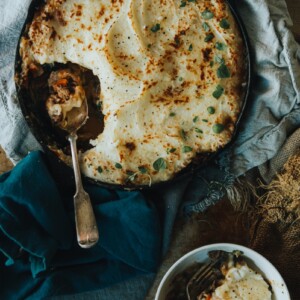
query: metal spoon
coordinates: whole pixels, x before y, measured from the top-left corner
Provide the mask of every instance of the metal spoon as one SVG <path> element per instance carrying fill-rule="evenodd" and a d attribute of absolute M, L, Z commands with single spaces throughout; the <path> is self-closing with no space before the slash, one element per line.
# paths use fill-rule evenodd
<path fill-rule="evenodd" d="M 86 122 L 88 114 L 87 113 L 88 110 L 86 101 L 83 101 L 83 110 L 81 110 L 82 118 L 78 118 L 78 126 L 76 130 L 73 130 L 71 125 L 70 128 L 70 134 L 68 137 L 69 142 L 70 142 L 74 172 L 76 185 L 76 192 L 74 196 L 74 201 L 75 217 L 77 237 L 78 244 L 83 248 L 89 248 L 93 246 L 97 243 L 99 239 L 99 235 L 95 217 L 89 196 L 84 189 L 82 183 L 80 170 L 78 160 L 76 140 L 77 142 L 77 136 L 76 131 Z"/>
<path fill-rule="evenodd" d="M 77 107 L 74 107 L 66 113 L 63 119 L 58 122 L 55 122 L 58 126 L 69 133 L 68 138 L 71 148 L 73 166 L 76 185 L 76 192 L 74 196 L 75 224 L 76 223 L 77 240 L 80 247 L 85 248 L 89 248 L 95 245 L 99 239 L 99 234 L 95 217 L 89 196 L 84 189 L 82 183 L 80 169 L 78 160 L 76 140 L 77 142 L 77 132 L 86 122 L 88 118 L 88 105 L 84 92 L 80 94 L 81 102 L 81 106 Z M 72 96 L 70 99 L 72 103 Z"/>

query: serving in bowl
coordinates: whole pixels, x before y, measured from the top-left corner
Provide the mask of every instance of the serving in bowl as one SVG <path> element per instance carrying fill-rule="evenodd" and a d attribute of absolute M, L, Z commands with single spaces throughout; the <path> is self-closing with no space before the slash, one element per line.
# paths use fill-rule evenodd
<path fill-rule="evenodd" d="M 155 300 L 169 300 L 168 296 L 174 287 L 174 280 L 183 274 L 197 263 L 203 264 L 209 262 L 209 252 L 219 250 L 228 252 L 239 251 L 243 254 L 243 257 L 248 266 L 263 277 L 266 283 L 270 286 L 271 296 L 271 300 L 290 300 L 289 292 L 285 283 L 279 272 L 277 270 L 268 260 L 258 253 L 246 247 L 234 244 L 222 243 L 217 244 L 213 244 L 201 247 L 186 254 L 171 266 L 162 279 L 156 292 Z M 180 290 L 176 290 L 176 295 L 185 295 L 185 291 Z M 191 279 L 193 273 L 184 275 Z M 188 299 L 186 298 L 177 298 L 180 299 Z M 256 298 L 248 298 L 252 300 Z M 184 280 L 188 282 L 188 279 Z M 172 300 L 176 300 L 174 297 Z M 230 297 L 225 299 L 231 299 Z"/>
<path fill-rule="evenodd" d="M 245 33 L 238 18 L 227 1 L 152 1 L 148 0 L 102 1 L 49 0 L 45 1 L 33 1 L 20 41 L 16 64 L 16 72 L 18 95 L 23 112 L 36 137 L 46 149 L 52 151 L 64 162 L 69 162 L 69 150 L 63 133 L 55 128 L 50 120 L 45 106 L 51 94 L 60 106 L 64 106 L 65 94 L 54 93 L 49 83 L 52 73 L 76 74 L 81 79 L 89 104 L 89 120 L 80 132 L 81 170 L 85 176 L 109 185 L 141 187 L 171 180 L 192 166 L 202 164 L 232 141 L 248 95 L 250 80 L 250 57 Z M 64 77 L 65 85 L 72 90 L 72 81 Z"/>

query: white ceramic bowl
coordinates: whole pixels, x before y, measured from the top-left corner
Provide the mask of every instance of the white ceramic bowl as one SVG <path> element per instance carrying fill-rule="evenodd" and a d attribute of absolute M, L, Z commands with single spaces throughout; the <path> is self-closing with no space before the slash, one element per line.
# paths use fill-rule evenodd
<path fill-rule="evenodd" d="M 223 243 L 213 244 L 201 247 L 192 251 L 181 257 L 178 261 L 174 263 L 164 276 L 158 288 L 156 295 L 155 300 L 165 300 L 167 294 L 175 276 L 190 266 L 197 262 L 209 262 L 208 252 L 214 250 L 222 250 L 230 252 L 234 250 L 239 250 L 243 252 L 245 260 L 250 268 L 260 273 L 268 280 L 272 287 L 273 293 L 272 300 L 289 300 L 291 299 L 286 285 L 282 277 L 276 269 L 268 260 L 258 253 L 246 247 L 234 244 Z"/>

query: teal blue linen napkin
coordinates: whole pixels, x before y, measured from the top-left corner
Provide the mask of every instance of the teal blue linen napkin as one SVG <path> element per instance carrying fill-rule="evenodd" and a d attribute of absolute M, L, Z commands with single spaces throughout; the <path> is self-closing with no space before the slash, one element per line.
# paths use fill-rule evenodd
<path fill-rule="evenodd" d="M 82 249 L 77 245 L 75 230 L 73 206 L 73 192 L 68 188 L 59 187 L 49 171 L 42 153 L 38 151 L 31 153 L 16 166 L 12 171 L 2 175 L 0 179 L 0 278 L 1 282 L 0 299 L 41 299 L 45 297 L 88 291 L 101 288 L 127 279 L 137 275 L 155 272 L 160 260 L 161 237 L 160 222 L 156 208 L 139 192 L 112 191 L 90 184 L 84 186 L 90 195 L 94 208 L 99 228 L 100 240 L 96 246 L 88 250 Z"/>

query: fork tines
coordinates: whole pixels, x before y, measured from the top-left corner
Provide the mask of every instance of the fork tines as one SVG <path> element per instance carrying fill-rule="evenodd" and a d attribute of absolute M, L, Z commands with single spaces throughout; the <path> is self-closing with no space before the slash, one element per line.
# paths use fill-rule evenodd
<path fill-rule="evenodd" d="M 214 261 L 216 262 L 211 262 L 208 264 L 203 265 L 193 276 L 189 281 L 186 287 L 186 293 L 188 300 L 192 300 L 197 299 L 197 295 L 198 296 L 214 281 L 215 277 L 215 275 L 214 268 L 219 261 Z"/>

